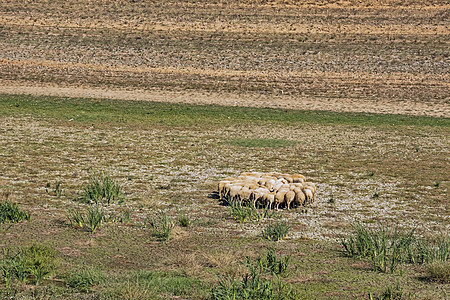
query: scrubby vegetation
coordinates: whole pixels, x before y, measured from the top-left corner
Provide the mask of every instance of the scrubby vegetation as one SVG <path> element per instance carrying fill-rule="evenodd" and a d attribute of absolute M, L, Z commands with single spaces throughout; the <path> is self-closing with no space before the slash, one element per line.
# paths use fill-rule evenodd
<path fill-rule="evenodd" d="M 275 210 L 264 209 L 260 210 L 252 206 L 245 206 L 238 202 L 229 200 L 229 197 L 223 201 L 229 208 L 229 212 L 231 217 L 238 222 L 243 223 L 248 220 L 253 221 L 257 221 L 262 220 L 267 218 L 271 218 L 275 216 L 276 212 Z"/>

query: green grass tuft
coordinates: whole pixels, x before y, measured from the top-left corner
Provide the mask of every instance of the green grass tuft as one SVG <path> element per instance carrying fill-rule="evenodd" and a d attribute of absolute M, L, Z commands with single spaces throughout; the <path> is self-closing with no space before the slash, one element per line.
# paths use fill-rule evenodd
<path fill-rule="evenodd" d="M 26 212 L 23 211 L 19 208 L 18 204 L 10 202 L 7 198 L 5 201 L 0 202 L 0 223 L 15 223 L 19 222 L 23 220 L 28 220 L 30 219 L 30 215 Z"/>
<path fill-rule="evenodd" d="M 263 256 L 259 255 L 254 264 L 248 256 L 246 264 L 249 269 L 253 268 L 257 268 L 260 273 L 268 273 L 274 275 L 280 275 L 287 276 L 290 262 L 290 256 L 282 257 L 284 256 L 278 257 L 274 249 L 267 249 L 267 253 Z"/>
<path fill-rule="evenodd" d="M 382 272 L 387 272 L 388 270 L 393 273 L 397 266 L 404 263 L 424 263 L 436 261 L 445 261 L 449 259 L 449 255 L 450 239 L 446 236 L 430 240 L 418 239 L 414 236 L 415 230 L 405 231 L 401 231 L 396 228 L 391 230 L 379 225 L 377 230 L 370 229 L 366 226 L 358 222 L 353 224 L 354 233 L 347 237 L 341 240 L 341 242 L 347 255 L 353 257 L 368 258 L 375 270 Z"/>
<path fill-rule="evenodd" d="M 97 206 L 91 206 L 88 210 L 86 218 L 86 226 L 91 233 L 94 233 L 102 223 L 104 218 L 104 212 L 102 208 L 96 205 Z"/>
<path fill-rule="evenodd" d="M 77 209 L 68 209 L 67 217 L 72 227 L 73 226 L 77 226 L 81 228 L 85 228 L 92 233 L 96 231 L 102 223 L 105 218 L 105 214 L 103 209 L 97 205 L 93 206 L 90 206 L 85 214 L 81 212 Z"/>
<path fill-rule="evenodd" d="M 290 226 L 288 226 L 286 222 L 282 221 L 284 222 L 278 222 L 270 224 L 268 224 L 265 228 L 262 233 L 263 238 L 267 239 L 271 241 L 278 241 L 282 239 L 287 236 L 288 232 L 289 232 Z"/>
<path fill-rule="evenodd" d="M 282 300 L 287 299 L 297 299 L 296 295 L 293 288 L 290 284 L 283 281 L 278 275 L 285 273 L 289 264 L 289 258 L 283 258 L 277 259 L 275 252 L 269 248 L 265 257 L 259 256 L 255 262 L 247 258 L 246 264 L 248 271 L 241 279 L 228 275 L 219 276 L 218 285 L 212 288 L 210 299 L 216 300 L 237 299 L 262 299 L 273 300 L 278 299 Z"/>
<path fill-rule="evenodd" d="M 259 221 L 267 218 L 271 218 L 275 215 L 276 211 L 265 208 L 261 210 L 257 209 L 250 205 L 247 206 L 242 204 L 235 201 L 231 201 L 229 197 L 224 199 L 223 198 L 223 203 L 229 207 L 229 212 L 232 218 L 242 224 L 247 220 L 255 221 Z"/>
<path fill-rule="evenodd" d="M 103 293 L 106 299 L 173 299 L 177 298 L 188 299 L 206 299 L 207 291 L 208 286 L 201 281 L 184 275 L 172 272 L 165 272 L 145 270 L 140 270 L 123 275 L 109 277 L 100 285 L 106 288 Z"/>
<path fill-rule="evenodd" d="M 413 294 L 409 293 L 405 295 L 404 290 L 399 281 L 397 280 L 396 284 L 393 287 L 390 283 L 386 288 L 385 291 L 376 298 L 378 300 L 396 300 L 409 299 L 413 299 Z M 370 300 L 374 299 L 372 294 L 370 292 L 369 294 L 369 298 Z"/>
<path fill-rule="evenodd" d="M 160 212 L 155 216 L 148 216 L 146 222 L 151 226 L 152 230 L 152 235 L 156 237 L 159 241 L 167 242 L 170 238 L 173 229 L 175 225 L 171 217 L 166 214 L 168 213 L 164 212 Z"/>
<path fill-rule="evenodd" d="M 82 199 L 84 203 L 91 204 L 103 204 L 122 203 L 125 198 L 121 191 L 121 187 L 118 182 L 111 178 L 109 174 L 103 172 L 101 173 L 95 173 L 90 177 L 89 182 L 85 187 L 82 195 Z"/>
<path fill-rule="evenodd" d="M 20 248 L 14 251 L 8 249 L 3 251 L 0 262 L 0 268 L 4 282 L 8 287 L 13 279 L 15 279 L 22 283 L 26 283 L 30 278 L 34 279 L 34 283 L 38 285 L 42 279 L 47 277 L 54 272 L 58 264 L 58 262 L 56 258 L 57 254 L 55 250 L 49 246 L 38 244 L 34 244 L 25 248 Z"/>
<path fill-rule="evenodd" d="M 184 214 L 180 214 L 178 217 L 178 221 L 180 226 L 183 227 L 188 227 L 190 226 L 192 222 L 189 217 Z"/>
<path fill-rule="evenodd" d="M 78 270 L 69 274 L 66 278 L 66 285 L 77 290 L 81 292 L 88 292 L 91 288 L 100 284 L 105 281 L 105 275 L 100 271 L 96 269 L 81 269 L 83 270 Z"/>

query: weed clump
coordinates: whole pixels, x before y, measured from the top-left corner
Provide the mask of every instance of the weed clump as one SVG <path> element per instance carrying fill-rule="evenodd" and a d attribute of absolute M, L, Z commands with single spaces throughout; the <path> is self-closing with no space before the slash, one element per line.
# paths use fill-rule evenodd
<path fill-rule="evenodd" d="M 83 269 L 69 274 L 66 279 L 66 285 L 77 290 L 81 292 L 88 292 L 91 288 L 100 284 L 105 280 L 105 275 L 101 271 L 94 269 Z"/>
<path fill-rule="evenodd" d="M 235 299 L 265 299 L 269 300 L 276 299 L 297 299 L 292 286 L 288 283 L 283 282 L 279 275 L 286 272 L 289 264 L 289 258 L 277 258 L 275 252 L 269 249 L 266 256 L 259 256 L 254 263 L 248 257 L 246 264 L 248 271 L 241 279 L 228 275 L 219 277 L 219 281 L 217 286 L 211 289 L 211 295 L 210 299 L 216 300 Z"/>
<path fill-rule="evenodd" d="M 377 297 L 376 299 L 381 300 L 396 300 L 409 299 L 413 299 L 413 295 L 411 293 L 405 294 L 403 288 L 400 284 L 398 280 L 397 280 L 396 284 L 393 286 L 389 284 L 386 288 L 384 292 Z M 369 299 L 372 300 L 374 299 L 372 293 L 369 293 Z"/>
<path fill-rule="evenodd" d="M 98 206 L 91 206 L 88 210 L 85 223 L 88 229 L 91 233 L 94 233 L 102 223 L 105 215 L 104 210 Z"/>
<path fill-rule="evenodd" d="M 188 227 L 190 226 L 192 222 L 190 218 L 187 216 L 183 214 L 180 214 L 178 217 L 178 221 L 180 226 L 183 227 Z"/>
<path fill-rule="evenodd" d="M 111 178 L 109 174 L 103 172 L 101 173 L 95 173 L 90 177 L 89 182 L 85 187 L 82 196 L 82 202 L 89 204 L 103 204 L 122 203 L 125 199 L 125 197 L 121 190 L 120 184 L 115 180 Z"/>
<path fill-rule="evenodd" d="M 168 213 L 163 212 L 155 216 L 151 216 L 147 217 L 146 223 L 148 223 L 153 230 L 152 231 L 152 235 L 156 237 L 159 241 L 167 242 L 170 238 L 172 231 L 175 226 L 175 225 L 171 217 L 166 214 Z"/>
<path fill-rule="evenodd" d="M 75 209 L 68 209 L 67 217 L 70 223 L 73 227 L 77 226 L 81 228 L 85 228 L 93 234 L 100 226 L 103 222 L 105 218 L 105 214 L 103 209 L 97 205 L 94 206 L 90 206 L 85 214 L 80 211 L 81 210 Z"/>
<path fill-rule="evenodd" d="M 131 211 L 130 209 L 124 209 L 117 213 L 115 212 L 111 212 L 107 213 L 102 206 L 98 205 L 93 205 L 88 207 L 87 211 L 84 213 L 78 209 L 68 209 L 67 217 L 72 227 L 85 228 L 92 233 L 93 233 L 100 227 L 103 222 L 112 223 L 118 222 L 121 223 L 127 223 L 130 221 Z"/>
<path fill-rule="evenodd" d="M 446 261 L 449 259 L 450 241 L 447 236 L 432 240 L 434 241 L 415 238 L 415 230 L 405 231 L 401 231 L 396 228 L 391 230 L 381 226 L 376 230 L 370 229 L 358 222 L 352 225 L 354 233 L 346 238 L 342 239 L 341 242 L 348 256 L 362 258 L 368 258 L 376 271 L 385 272 L 389 270 L 392 274 L 399 264 L 408 263 L 430 263 L 436 261 Z"/>
<path fill-rule="evenodd" d="M 60 198 L 63 193 L 63 191 L 61 187 L 62 182 L 60 181 L 56 181 L 54 191 L 53 189 L 53 194 L 58 198 Z M 48 182 L 46 185 L 46 193 L 49 194 L 51 194 L 50 193 L 49 189 L 51 188 L 51 184 Z"/>
<path fill-rule="evenodd" d="M 278 257 L 274 249 L 268 249 L 264 256 L 259 255 L 254 264 L 248 256 L 247 259 L 246 264 L 249 269 L 257 268 L 260 273 L 262 272 L 274 275 L 286 275 L 289 267 L 290 261 L 290 256 L 282 257 Z"/>
<path fill-rule="evenodd" d="M 15 223 L 19 222 L 23 220 L 28 220 L 30 219 L 30 215 L 26 212 L 21 210 L 18 205 L 17 203 L 12 203 L 7 199 L 4 201 L 0 202 L 0 223 Z"/>
<path fill-rule="evenodd" d="M 57 266 L 56 251 L 49 246 L 38 244 L 34 244 L 26 248 L 20 248 L 16 251 L 4 250 L 0 262 L 0 270 L 2 273 L 2 277 L 7 287 L 14 278 L 15 279 L 22 283 L 26 283 L 28 279 L 33 278 L 36 285 L 38 285 L 42 279 L 47 277 L 55 270 Z"/>
<path fill-rule="evenodd" d="M 270 211 L 267 207 L 261 211 L 256 208 L 252 206 L 244 206 L 236 201 L 231 201 L 229 197 L 222 200 L 228 205 L 230 214 L 233 219 L 243 224 L 246 220 L 257 221 L 267 218 L 272 218 L 275 214 L 275 210 Z"/>
<path fill-rule="evenodd" d="M 270 224 L 268 224 L 265 228 L 262 233 L 263 238 L 267 239 L 271 241 L 278 241 L 286 237 L 290 229 L 290 227 L 287 223 L 283 221 L 284 222 L 278 222 Z"/>

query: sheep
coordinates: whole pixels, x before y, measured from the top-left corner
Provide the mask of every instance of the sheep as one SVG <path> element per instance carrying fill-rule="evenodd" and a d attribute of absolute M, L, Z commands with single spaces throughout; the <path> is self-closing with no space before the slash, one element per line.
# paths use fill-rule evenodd
<path fill-rule="evenodd" d="M 312 192 L 309 188 L 304 188 L 303 191 L 305 195 L 306 199 L 305 203 L 309 203 L 308 204 L 313 202 L 314 198 L 314 196 Z"/>
<path fill-rule="evenodd" d="M 253 189 L 252 190 L 256 189 L 260 187 L 259 184 L 255 183 L 257 182 L 248 181 L 246 183 L 245 181 L 244 187 L 245 187 L 249 189 Z"/>
<path fill-rule="evenodd" d="M 306 197 L 302 190 L 303 189 L 296 187 L 298 188 L 294 189 L 295 195 L 294 201 L 294 205 L 299 206 L 301 206 L 305 204 Z"/>
<path fill-rule="evenodd" d="M 278 190 L 278 191 L 275 195 L 274 204 L 277 210 L 279 209 L 279 205 L 283 203 L 284 203 L 284 199 L 285 195 L 288 191 L 289 190 Z"/>
<path fill-rule="evenodd" d="M 225 186 L 230 183 L 232 183 L 232 181 L 230 180 L 222 180 L 224 181 L 220 181 L 218 185 L 219 199 L 222 199 Z"/>
<path fill-rule="evenodd" d="M 284 181 L 280 179 L 279 179 L 274 183 L 273 187 L 273 191 L 274 189 L 275 191 L 280 189 L 284 184 L 287 184 L 287 181 L 286 183 L 284 179 Z"/>
<path fill-rule="evenodd" d="M 304 182 L 304 184 L 303 184 L 305 188 L 309 188 L 312 192 L 314 195 L 316 191 L 316 187 L 314 183 L 310 182 Z"/>
<path fill-rule="evenodd" d="M 264 197 L 263 201 L 264 201 L 266 205 L 266 209 L 271 209 L 273 204 L 274 204 L 275 198 L 276 193 L 275 192 L 271 192 L 269 193 L 264 195 Z"/>
<path fill-rule="evenodd" d="M 293 178 L 290 176 L 285 176 L 284 179 L 289 183 L 293 183 Z"/>
<path fill-rule="evenodd" d="M 275 189 L 274 184 L 275 186 L 276 180 L 272 178 L 273 179 L 268 180 L 265 185 L 270 191 L 274 191 Z"/>
<path fill-rule="evenodd" d="M 303 183 L 305 180 L 306 179 L 305 176 L 304 176 L 300 174 L 295 174 L 291 176 L 293 178 L 293 182 L 296 183 Z"/>
<path fill-rule="evenodd" d="M 219 193 L 220 199 L 224 199 L 229 195 L 230 189 L 233 184 L 232 182 L 228 182 L 230 183 L 226 183 L 223 187 L 222 190 L 219 191 Z"/>
<path fill-rule="evenodd" d="M 241 204 L 245 202 L 246 202 L 250 201 L 250 197 L 252 192 L 252 190 L 247 187 L 244 186 L 238 193 L 239 200 Z"/>
<path fill-rule="evenodd" d="M 239 185 L 239 186 L 243 187 L 245 183 L 244 181 L 235 180 L 225 184 L 223 188 L 221 193 L 222 195 L 222 199 L 228 197 L 229 195 L 230 190 L 231 186 L 235 185 Z M 220 191 L 219 192 L 220 194 Z"/>
<path fill-rule="evenodd" d="M 275 172 L 273 173 L 245 172 L 235 178 L 226 178 L 218 183 L 218 193 L 221 200 L 226 199 L 235 202 L 252 204 L 255 208 L 258 206 L 279 210 L 280 206 L 285 207 L 289 210 L 293 207 L 305 205 L 314 201 L 316 190 L 315 184 L 310 182 L 305 182 L 305 177 L 300 174 L 289 175 Z"/>
<path fill-rule="evenodd" d="M 274 183 L 275 181 L 276 180 L 272 177 L 265 176 L 261 177 L 258 181 L 258 184 L 262 186 L 266 186 L 266 185 L 269 181 L 273 180 Z"/>
<path fill-rule="evenodd" d="M 289 190 L 290 188 L 290 184 L 284 184 L 282 185 L 281 185 L 280 189 L 285 189 Z"/>
<path fill-rule="evenodd" d="M 290 210 L 290 204 L 294 201 L 296 193 L 294 191 L 290 190 L 285 194 L 284 202 L 285 201 L 287 209 Z"/>
<path fill-rule="evenodd" d="M 261 188 L 254 189 L 252 193 L 251 198 L 253 202 L 253 207 L 256 208 L 256 204 L 258 200 L 259 200 L 262 205 L 264 202 L 264 195 L 265 195 L 271 192 L 268 189 L 259 187 Z"/>
<path fill-rule="evenodd" d="M 229 193 L 229 197 L 231 202 L 235 202 L 239 197 L 239 193 L 242 188 L 242 186 L 238 185 L 232 185 L 230 188 Z"/>

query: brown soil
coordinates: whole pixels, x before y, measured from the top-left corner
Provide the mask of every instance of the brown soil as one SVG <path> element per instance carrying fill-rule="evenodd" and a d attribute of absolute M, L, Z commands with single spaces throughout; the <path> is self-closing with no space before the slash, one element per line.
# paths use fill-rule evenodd
<path fill-rule="evenodd" d="M 35 95 L 56 95 L 228 105 L 421 115 L 450 117 L 449 82 L 449 4 L 444 1 L 364 1 L 364 6 L 355 1 L 325 1 L 299 4 L 295 1 L 214 1 L 198 3 L 194 1 L 155 2 L 151 1 L 51 1 L 37 1 L 29 2 L 3 1 L 0 10 L 0 93 L 27 93 Z"/>

